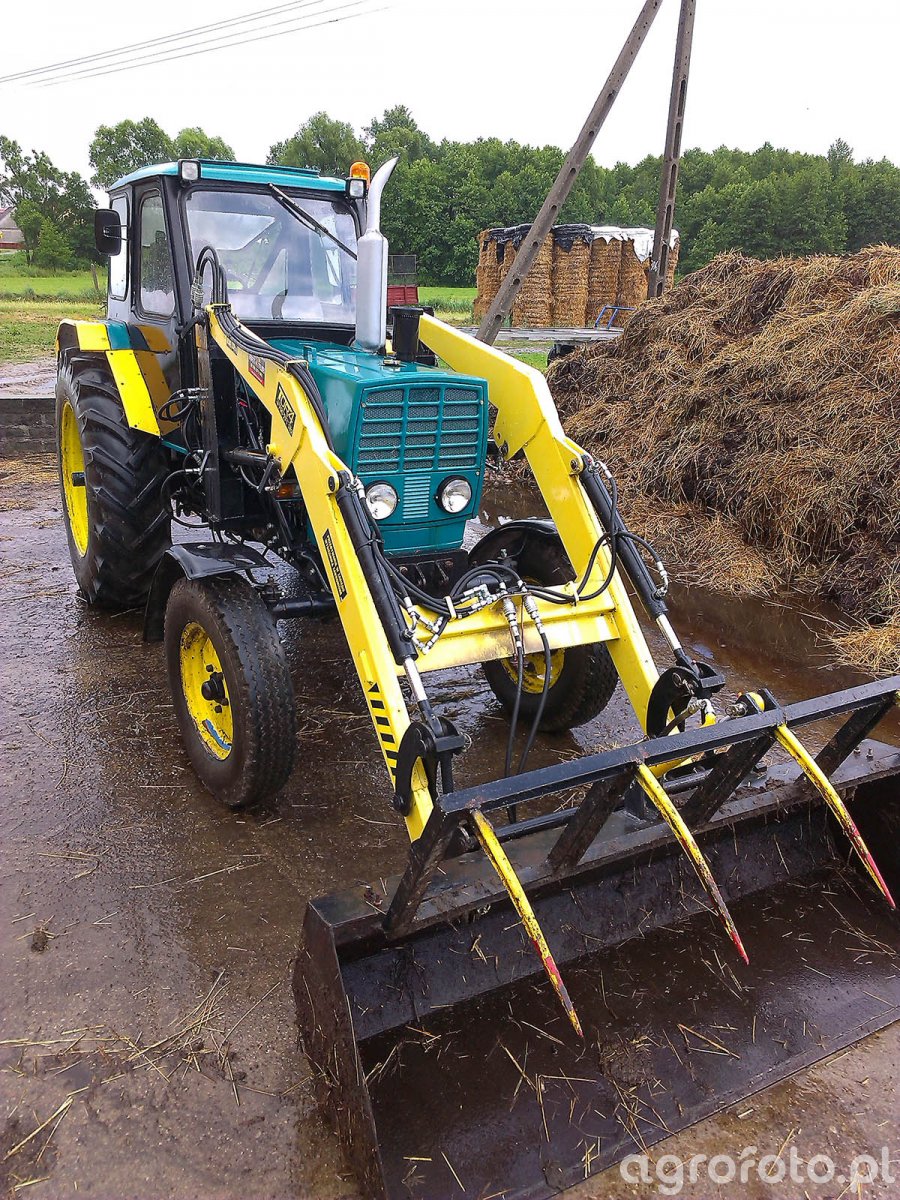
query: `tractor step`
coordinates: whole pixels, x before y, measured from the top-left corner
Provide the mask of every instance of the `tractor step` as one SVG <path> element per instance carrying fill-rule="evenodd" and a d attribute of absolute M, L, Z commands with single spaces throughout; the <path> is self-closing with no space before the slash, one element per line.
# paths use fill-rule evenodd
<path fill-rule="evenodd" d="M 302 1044 L 316 1071 L 318 1094 L 369 1197 L 545 1196 L 900 1017 L 900 982 L 892 963 L 900 948 L 900 923 L 866 878 L 849 870 L 845 837 L 794 763 L 779 764 L 720 804 L 702 829 L 703 852 L 741 931 L 752 965 L 721 949 L 721 937 L 691 864 L 664 824 L 639 822 L 622 807 L 604 818 L 603 829 L 561 878 L 549 865 L 560 829 L 539 827 L 504 842 L 505 849 L 561 964 L 586 1037 L 578 1039 L 540 973 L 542 969 L 506 895 L 477 852 L 441 862 L 436 881 L 418 901 L 414 924 L 402 938 L 387 931 L 385 918 L 408 879 L 388 881 L 385 893 L 362 887 L 309 903 L 294 983 Z M 900 750 L 865 741 L 834 770 L 832 780 L 879 859 L 889 886 L 900 892 Z M 534 771 L 519 780 L 526 792 L 540 790 Z M 565 767 L 590 771 L 588 759 Z"/>

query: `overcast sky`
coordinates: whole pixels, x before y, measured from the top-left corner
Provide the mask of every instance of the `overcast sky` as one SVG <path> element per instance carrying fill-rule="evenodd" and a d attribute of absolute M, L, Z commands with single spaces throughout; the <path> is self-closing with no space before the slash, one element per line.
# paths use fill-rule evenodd
<path fill-rule="evenodd" d="M 170 133 L 192 124 L 224 137 L 242 160 L 263 161 L 270 143 L 290 135 L 304 119 L 319 108 L 360 128 L 394 103 L 405 103 L 432 138 L 466 139 L 491 135 L 536 144 L 569 145 L 580 127 L 640 7 L 639 0 L 360 0 L 343 15 L 382 8 L 335 24 L 106 76 L 46 87 L 0 84 L 0 132 L 31 148 L 45 149 L 59 166 L 88 174 L 87 149 L 97 124 L 151 115 Z M 893 0 L 698 0 L 684 145 L 755 147 L 766 141 L 793 149 L 823 153 L 837 136 L 849 142 L 857 157 L 900 159 L 897 54 L 900 2 Z M 12 73 L 247 14 L 242 0 L 154 0 L 151 7 L 123 0 L 92 7 L 54 0 L 34 0 L 5 24 L 21 36 L 5 37 L 0 74 Z M 633 162 L 662 148 L 679 1 L 666 0 L 593 152 L 600 163 Z M 337 6 L 343 0 L 310 0 L 304 18 Z M 278 0 L 259 0 L 256 9 L 272 7 Z"/>

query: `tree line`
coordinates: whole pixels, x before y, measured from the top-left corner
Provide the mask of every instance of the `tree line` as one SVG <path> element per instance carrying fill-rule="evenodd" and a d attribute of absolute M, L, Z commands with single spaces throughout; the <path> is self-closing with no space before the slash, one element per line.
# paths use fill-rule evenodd
<path fill-rule="evenodd" d="M 419 127 L 407 106 L 397 104 L 360 131 L 320 111 L 312 116 L 290 137 L 269 147 L 268 163 L 312 167 L 341 177 L 356 158 L 377 165 L 397 153 L 401 159 L 383 209 L 383 228 L 396 252 L 417 254 L 421 283 L 469 287 L 474 280 L 478 232 L 486 227 L 527 223 L 537 212 L 563 160 L 564 151 L 554 146 L 535 147 L 489 137 L 467 142 L 433 139 Z M 886 160 L 856 162 L 847 143 L 837 138 L 826 156 L 777 149 L 768 143 L 752 152 L 721 147 L 713 151 L 690 149 L 682 157 L 676 223 L 683 239 L 679 274 L 698 268 L 723 249 L 736 249 L 756 257 L 852 251 L 876 242 L 900 243 L 900 168 Z M 0 137 L 0 203 L 14 203 L 29 254 L 41 261 L 41 241 L 82 261 L 90 254 L 90 191 L 81 176 L 59 172 L 43 153 L 24 154 L 16 143 Z M 589 157 L 562 212 L 562 222 L 653 226 L 660 179 L 661 158 L 647 155 L 640 163 L 602 167 Z M 93 187 L 103 188 L 139 165 L 181 157 L 234 158 L 228 143 L 199 129 L 185 129 L 172 138 L 149 118 L 99 127 L 89 147 Z"/>

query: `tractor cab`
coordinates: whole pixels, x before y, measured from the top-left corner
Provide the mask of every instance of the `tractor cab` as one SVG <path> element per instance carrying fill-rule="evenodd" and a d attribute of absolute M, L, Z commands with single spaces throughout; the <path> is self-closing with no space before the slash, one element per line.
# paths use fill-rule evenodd
<path fill-rule="evenodd" d="M 96 213 L 97 246 L 109 256 L 108 328 L 122 343 L 144 343 L 155 352 L 165 383 L 158 380 L 154 407 L 166 417 L 179 409 L 165 406 L 172 393 L 202 386 L 194 317 L 211 299 L 211 273 L 197 272 L 202 253 L 211 247 L 223 275 L 228 305 L 241 326 L 287 359 L 304 361 L 319 392 L 334 448 L 365 485 L 388 552 L 411 556 L 448 552 L 447 570 L 460 546 L 466 521 L 477 513 L 486 451 L 488 406 L 486 382 L 437 369 L 437 360 L 417 342 L 415 310 L 401 310 L 411 335 L 399 340 L 388 335 L 386 282 L 387 244 L 378 230 L 381 190 L 389 172 L 374 184 L 365 164 L 355 164 L 348 179 L 326 178 L 314 170 L 191 160 L 142 168 L 118 180 L 110 190 L 110 208 Z M 249 380 L 232 371 L 218 346 L 208 347 L 219 427 L 240 447 L 251 449 L 243 427 L 253 425 L 253 441 L 261 450 L 273 440 L 258 394 L 265 381 L 265 352 L 249 356 Z M 225 465 L 215 521 L 245 523 L 257 507 L 242 485 L 247 474 Z M 183 420 L 165 438 L 179 452 L 191 453 Z"/>

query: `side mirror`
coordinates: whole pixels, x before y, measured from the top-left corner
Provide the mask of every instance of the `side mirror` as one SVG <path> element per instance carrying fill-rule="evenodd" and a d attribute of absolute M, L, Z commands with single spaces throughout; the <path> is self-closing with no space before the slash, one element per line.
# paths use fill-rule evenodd
<path fill-rule="evenodd" d="M 120 215 L 113 209 L 99 209 L 94 211 L 94 228 L 96 249 L 101 256 L 115 256 L 122 250 L 123 230 Z"/>

